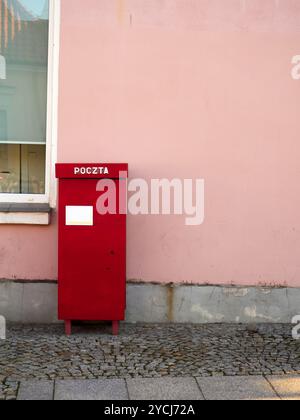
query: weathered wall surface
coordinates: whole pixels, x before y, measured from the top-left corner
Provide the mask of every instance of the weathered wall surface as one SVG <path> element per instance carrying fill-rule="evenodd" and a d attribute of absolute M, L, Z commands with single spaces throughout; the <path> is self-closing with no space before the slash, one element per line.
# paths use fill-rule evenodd
<path fill-rule="evenodd" d="M 161 323 L 169 322 L 184 323 L 251 323 L 290 323 L 299 312 L 300 289 L 290 288 L 236 288 L 232 287 L 152 285 L 146 284 L 141 285 L 129 284 L 127 288 L 127 301 L 126 322 Z M 57 284 L 41 282 L 10 282 L 0 282 L 0 312 L 8 322 L 27 323 L 57 323 Z"/>
<path fill-rule="evenodd" d="M 59 124 L 59 161 L 129 161 L 132 177 L 153 178 L 204 178 L 206 182 L 206 220 L 201 227 L 185 227 L 183 217 L 156 217 L 148 216 L 128 217 L 128 279 L 142 282 L 238 285 L 286 285 L 300 288 L 300 265 L 299 260 L 300 236 L 299 131 L 300 82 L 291 79 L 291 58 L 300 53 L 300 2 L 294 0 L 134 0 L 62 0 Z M 0 255 L 1 261 L 0 278 L 56 279 L 56 220 L 50 228 L 1 227 Z"/>
<path fill-rule="evenodd" d="M 201 227 L 186 227 L 182 217 L 130 217 L 128 235 L 128 279 L 157 282 L 232 284 L 274 284 L 300 286 L 299 246 L 300 238 L 299 132 L 300 83 L 291 79 L 291 58 L 300 51 L 300 5 L 298 1 L 280 0 L 149 0 L 97 1 L 64 0 L 62 7 L 62 32 L 59 160 L 69 162 L 78 160 L 129 161 L 131 177 L 154 178 L 206 178 L 206 221 Z"/>

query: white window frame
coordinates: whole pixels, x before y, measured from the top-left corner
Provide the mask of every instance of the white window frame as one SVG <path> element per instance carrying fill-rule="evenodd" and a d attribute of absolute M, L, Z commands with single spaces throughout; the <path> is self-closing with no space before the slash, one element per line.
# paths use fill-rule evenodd
<path fill-rule="evenodd" d="M 41 204 L 48 203 L 53 209 L 56 205 L 56 195 L 55 164 L 57 160 L 58 115 L 59 66 L 60 25 L 60 0 L 49 0 L 49 26 L 48 59 L 48 71 L 47 94 L 47 119 L 46 142 L 45 189 L 45 194 L 10 194 L 0 193 L 0 203 L 12 203 Z"/>

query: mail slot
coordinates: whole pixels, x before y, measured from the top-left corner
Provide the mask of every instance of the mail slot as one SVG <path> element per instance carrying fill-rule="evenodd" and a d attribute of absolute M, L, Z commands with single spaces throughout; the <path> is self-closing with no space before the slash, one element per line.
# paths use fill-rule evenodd
<path fill-rule="evenodd" d="M 58 247 L 58 319 L 65 321 L 66 334 L 71 335 L 72 321 L 112 321 L 114 335 L 118 335 L 119 327 L 119 322 L 125 319 L 126 299 L 126 211 L 124 211 L 126 200 L 128 169 L 128 164 L 56 164 L 56 176 L 59 180 L 59 195 L 58 210 L 59 224 Z M 116 210 L 111 212 L 109 207 L 99 210 L 99 200 L 106 202 L 109 186 L 104 186 L 107 179 L 113 187 L 110 193 L 116 196 L 111 198 Z"/>

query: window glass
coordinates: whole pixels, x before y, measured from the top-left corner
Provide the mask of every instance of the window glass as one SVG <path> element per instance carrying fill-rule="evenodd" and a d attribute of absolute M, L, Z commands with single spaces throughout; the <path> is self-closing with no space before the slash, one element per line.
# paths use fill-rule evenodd
<path fill-rule="evenodd" d="M 46 143 L 47 101 L 48 36 L 49 28 L 49 0 L 0 0 L 0 193 L 45 194 L 45 165 Z"/>

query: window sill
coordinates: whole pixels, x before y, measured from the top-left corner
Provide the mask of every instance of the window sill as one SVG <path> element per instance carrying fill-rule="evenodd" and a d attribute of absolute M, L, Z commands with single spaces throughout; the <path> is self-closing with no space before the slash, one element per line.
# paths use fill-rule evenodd
<path fill-rule="evenodd" d="M 49 225 L 50 223 L 51 208 L 50 208 L 49 204 L 35 204 L 31 203 L 27 204 L 17 203 L 0 203 L 0 225 L 6 224 L 17 225 Z"/>

